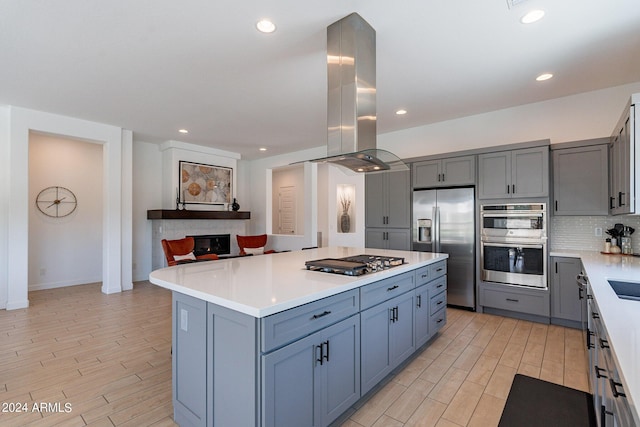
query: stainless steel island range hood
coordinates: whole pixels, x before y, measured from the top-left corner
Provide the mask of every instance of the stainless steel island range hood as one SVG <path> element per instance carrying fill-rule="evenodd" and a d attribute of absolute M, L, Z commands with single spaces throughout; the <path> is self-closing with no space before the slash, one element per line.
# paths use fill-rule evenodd
<path fill-rule="evenodd" d="M 406 164 L 395 155 L 385 150 L 376 148 L 376 32 L 358 13 L 353 13 L 327 27 L 328 107 L 327 113 L 328 129 L 327 158 L 311 160 L 314 162 L 327 162 L 345 167 L 357 173 L 365 173 L 401 170 L 408 170 Z"/>

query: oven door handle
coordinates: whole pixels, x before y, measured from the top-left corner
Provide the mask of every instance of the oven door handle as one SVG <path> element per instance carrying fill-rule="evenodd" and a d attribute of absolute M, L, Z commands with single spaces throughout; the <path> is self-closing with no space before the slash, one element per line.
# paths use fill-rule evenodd
<path fill-rule="evenodd" d="M 485 213 L 481 213 L 482 218 L 494 218 L 513 219 L 511 218 L 519 219 L 526 218 L 537 219 L 545 217 L 543 213 L 515 213 L 505 214 Z"/>
<path fill-rule="evenodd" d="M 482 242 L 482 246 L 499 247 L 521 248 L 534 249 L 541 249 L 545 246 L 544 245 L 543 243 L 537 244 L 515 243 L 496 243 Z"/>

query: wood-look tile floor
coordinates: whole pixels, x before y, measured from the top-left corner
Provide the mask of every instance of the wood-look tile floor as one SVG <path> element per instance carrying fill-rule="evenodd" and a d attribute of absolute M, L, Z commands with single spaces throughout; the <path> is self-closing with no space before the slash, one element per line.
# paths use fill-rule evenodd
<path fill-rule="evenodd" d="M 0 412 L 0 426 L 173 426 L 171 394 L 171 292 L 144 282 L 138 282 L 132 291 L 109 295 L 100 293 L 100 284 L 95 284 L 31 292 L 29 309 L 0 311 Z M 497 426 L 513 377 L 518 372 L 588 391 L 587 360 L 580 331 L 448 308 L 448 322 L 436 339 L 401 369 L 367 400 L 359 403 L 343 426 L 348 427 L 372 426 L 379 427 L 412 426 Z M 36 411 L 34 405 L 47 404 L 49 410 Z"/>

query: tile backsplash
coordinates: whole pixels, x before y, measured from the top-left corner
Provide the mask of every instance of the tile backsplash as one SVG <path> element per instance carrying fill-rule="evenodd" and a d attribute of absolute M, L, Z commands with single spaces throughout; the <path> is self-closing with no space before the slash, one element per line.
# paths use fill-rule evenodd
<path fill-rule="evenodd" d="M 549 226 L 549 245 L 550 251 L 574 250 L 580 250 L 603 251 L 605 239 L 610 236 L 606 234 L 606 230 L 613 228 L 616 223 L 621 223 L 636 229 L 635 233 L 631 236 L 633 249 L 633 253 L 640 253 L 640 216 L 559 216 L 552 217 Z M 602 236 L 595 236 L 595 228 L 602 228 Z"/>

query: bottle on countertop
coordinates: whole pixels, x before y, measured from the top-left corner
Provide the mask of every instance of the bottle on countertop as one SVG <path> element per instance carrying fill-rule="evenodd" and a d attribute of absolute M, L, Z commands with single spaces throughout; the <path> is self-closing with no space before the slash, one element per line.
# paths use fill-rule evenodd
<path fill-rule="evenodd" d="M 610 253 L 611 251 L 611 240 L 610 238 L 606 238 L 605 242 L 604 253 Z"/>

